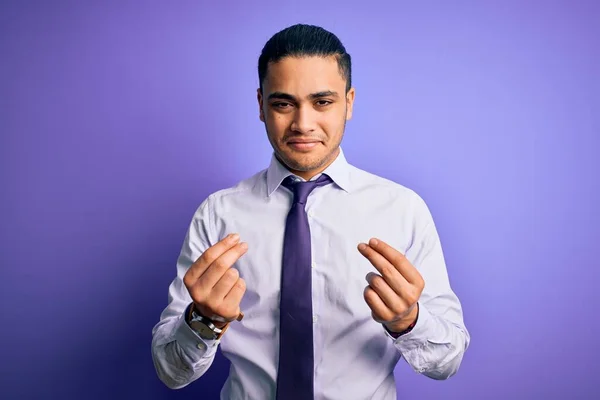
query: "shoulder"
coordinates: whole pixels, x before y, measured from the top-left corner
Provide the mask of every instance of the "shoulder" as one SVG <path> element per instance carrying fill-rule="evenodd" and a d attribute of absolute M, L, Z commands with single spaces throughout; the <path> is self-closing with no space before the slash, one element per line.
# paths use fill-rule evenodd
<path fill-rule="evenodd" d="M 388 196 L 401 201 L 412 203 L 419 203 L 424 201 L 420 195 L 413 189 L 395 181 L 364 170 L 354 166 L 350 166 L 352 179 L 355 185 L 355 190 L 359 191 L 370 191 L 379 196 Z"/>
<path fill-rule="evenodd" d="M 213 210 L 218 207 L 241 198 L 247 198 L 250 196 L 260 196 L 265 189 L 266 179 L 266 169 L 264 169 L 251 176 L 239 181 L 232 186 L 215 191 L 206 197 L 198 207 L 198 211 L 204 210 L 206 211 Z"/>

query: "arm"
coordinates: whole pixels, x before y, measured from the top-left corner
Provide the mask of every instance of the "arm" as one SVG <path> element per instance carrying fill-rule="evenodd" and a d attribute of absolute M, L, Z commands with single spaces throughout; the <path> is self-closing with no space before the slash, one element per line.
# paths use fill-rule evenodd
<path fill-rule="evenodd" d="M 186 386 L 200 377 L 208 370 L 214 359 L 219 341 L 209 341 L 201 339 L 189 326 L 186 321 L 186 311 L 192 299 L 184 283 L 183 278 L 190 267 L 210 245 L 208 234 L 209 215 L 208 210 L 208 201 L 205 201 L 196 212 L 185 238 L 177 263 L 177 275 L 169 286 L 168 297 L 168 305 L 161 314 L 159 322 L 155 325 L 152 331 L 152 355 L 155 368 L 159 378 L 168 388 L 177 389 Z"/>
<path fill-rule="evenodd" d="M 425 284 L 419 300 L 417 323 L 412 330 L 394 340 L 394 344 L 411 367 L 417 372 L 434 379 L 446 379 L 454 375 L 458 370 L 470 341 L 470 336 L 465 326 L 460 301 L 451 289 L 440 241 L 433 219 L 428 208 L 422 199 L 417 197 L 415 213 L 416 217 L 414 239 L 405 256 L 414 265 L 421 275 Z"/>
<path fill-rule="evenodd" d="M 359 250 L 373 265 L 381 275 L 369 273 L 367 277 L 369 284 L 365 290 L 365 299 L 372 310 L 374 319 L 383 324 L 387 332 L 392 334 L 395 346 L 414 370 L 433 379 L 447 379 L 457 372 L 470 340 L 469 334 L 464 324 L 460 302 L 450 286 L 444 259 L 438 235 L 430 213 L 424 201 L 416 194 L 412 213 L 414 217 L 412 238 L 405 255 L 380 240 L 373 239 L 367 244 L 359 244 Z M 401 332 L 400 337 L 394 332 Z"/>

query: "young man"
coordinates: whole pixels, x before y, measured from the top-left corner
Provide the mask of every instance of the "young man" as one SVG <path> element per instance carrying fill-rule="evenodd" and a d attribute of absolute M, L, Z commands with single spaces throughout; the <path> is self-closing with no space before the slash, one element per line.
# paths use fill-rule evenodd
<path fill-rule="evenodd" d="M 170 388 L 183 388 L 208 371 L 218 346 L 231 362 L 230 374 L 221 393 L 221 399 L 396 399 L 396 389 L 393 371 L 401 355 L 414 370 L 434 379 L 445 379 L 456 373 L 471 339 L 463 322 L 461 304 L 450 287 L 440 241 L 430 213 L 424 201 L 412 190 L 349 165 L 340 147 L 346 122 L 351 118 L 355 93 L 351 83 L 351 59 L 338 37 L 319 27 L 297 24 L 276 34 L 266 44 L 259 59 L 258 109 L 274 153 L 268 168 L 232 187 L 212 194 L 200 205 L 193 218 L 177 263 L 177 275 L 169 289 L 169 302 L 153 330 L 152 353 L 159 378 Z"/>

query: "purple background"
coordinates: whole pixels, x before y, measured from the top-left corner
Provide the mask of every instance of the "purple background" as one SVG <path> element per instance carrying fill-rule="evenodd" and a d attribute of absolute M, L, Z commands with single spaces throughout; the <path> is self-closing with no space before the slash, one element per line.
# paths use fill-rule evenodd
<path fill-rule="evenodd" d="M 229 186 L 267 166 L 271 152 L 256 106 L 257 59 L 264 42 L 275 32 L 298 21 L 319 24 L 338 34 L 352 55 L 357 94 L 354 119 L 348 124 L 343 148 L 351 163 L 415 189 L 429 204 L 441 234 L 452 284 L 462 301 L 472 341 L 458 376 L 441 383 L 413 373 L 403 361 L 397 367 L 399 398 L 528 399 L 548 398 L 591 399 L 598 395 L 599 313 L 597 241 L 600 237 L 599 203 L 600 87 L 599 8 L 596 1 L 508 2 L 403 2 L 375 7 L 374 2 L 221 2 L 157 3 L 147 2 L 2 2 L 0 10 L 0 140 L 1 259 L 0 398 L 136 398 L 153 399 L 216 398 L 227 373 L 228 363 L 220 356 L 206 376 L 182 391 L 169 391 L 157 380 L 150 356 L 151 330 L 167 300 L 167 287 L 175 273 L 176 258 L 195 207 L 211 192 Z"/>

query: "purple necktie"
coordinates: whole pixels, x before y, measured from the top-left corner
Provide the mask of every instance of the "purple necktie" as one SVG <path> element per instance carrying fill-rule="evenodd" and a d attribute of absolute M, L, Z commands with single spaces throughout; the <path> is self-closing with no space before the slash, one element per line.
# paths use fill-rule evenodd
<path fill-rule="evenodd" d="M 291 177 L 286 178 L 282 184 L 293 192 L 294 196 L 293 203 L 287 216 L 283 252 L 280 306 L 280 344 L 279 363 L 277 379 L 277 400 L 308 400 L 314 398 L 314 387 L 313 380 L 314 370 L 312 294 L 311 242 L 310 229 L 305 208 L 307 198 L 315 187 L 326 185 L 333 181 L 326 175 L 321 175 L 316 181 L 297 182 Z"/>

